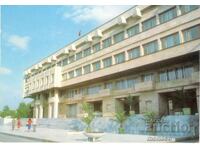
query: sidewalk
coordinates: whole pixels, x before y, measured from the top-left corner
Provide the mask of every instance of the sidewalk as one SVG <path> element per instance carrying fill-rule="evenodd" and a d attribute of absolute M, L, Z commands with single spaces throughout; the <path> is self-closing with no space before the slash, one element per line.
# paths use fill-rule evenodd
<path fill-rule="evenodd" d="M 84 134 L 83 136 L 83 132 L 79 132 L 69 131 L 61 129 L 40 128 L 39 129 L 38 127 L 36 132 L 29 131 L 31 132 L 27 132 L 27 128 L 23 127 L 22 126 L 19 130 L 17 129 L 13 131 L 12 131 L 10 126 L 0 126 L 0 133 L 2 133 L 17 136 L 35 139 L 38 139 L 42 141 L 51 142 L 69 142 L 73 143 L 80 142 L 78 143 L 84 142 L 88 142 L 87 139 L 87 138 Z M 172 139 L 168 139 L 160 137 L 154 136 L 142 135 L 122 134 L 117 134 L 105 133 L 105 135 L 100 139 L 96 142 L 101 142 L 105 143 L 112 142 L 110 143 L 115 142 L 119 143 L 124 142 L 175 142 L 176 139 L 170 138 Z"/>

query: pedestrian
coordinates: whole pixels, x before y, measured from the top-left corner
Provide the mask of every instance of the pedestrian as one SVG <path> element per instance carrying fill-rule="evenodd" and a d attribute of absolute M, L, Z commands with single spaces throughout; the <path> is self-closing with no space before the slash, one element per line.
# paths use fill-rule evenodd
<path fill-rule="evenodd" d="M 17 125 L 18 130 L 21 126 L 20 116 L 19 118 L 18 116 Z"/>
<path fill-rule="evenodd" d="M 33 118 L 33 132 L 36 132 L 37 121 L 36 118 Z"/>
<path fill-rule="evenodd" d="M 15 128 L 15 124 L 16 122 L 14 117 L 12 120 L 12 130 L 13 132 Z"/>
<path fill-rule="evenodd" d="M 32 122 L 31 118 L 29 118 L 27 122 L 28 130 L 29 131 L 30 131 Z"/>

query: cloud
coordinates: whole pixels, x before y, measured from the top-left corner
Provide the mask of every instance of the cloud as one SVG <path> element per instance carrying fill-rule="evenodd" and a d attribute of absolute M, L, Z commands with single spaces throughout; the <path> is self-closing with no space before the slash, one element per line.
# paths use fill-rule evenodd
<path fill-rule="evenodd" d="M 77 23 L 80 23 L 90 21 L 94 21 L 100 24 L 105 22 L 120 14 L 121 13 L 131 7 L 132 6 L 124 5 L 122 6 L 73 6 L 70 11 L 65 9 L 65 10 L 62 15 L 66 19 L 70 19 Z"/>
<path fill-rule="evenodd" d="M 9 68 L 1 67 L 0 68 L 0 75 L 6 75 L 11 73 L 12 72 Z"/>
<path fill-rule="evenodd" d="M 28 47 L 30 39 L 30 37 L 26 36 L 12 35 L 11 34 L 8 38 L 8 43 L 10 44 L 14 47 L 22 50 L 26 50 Z"/>

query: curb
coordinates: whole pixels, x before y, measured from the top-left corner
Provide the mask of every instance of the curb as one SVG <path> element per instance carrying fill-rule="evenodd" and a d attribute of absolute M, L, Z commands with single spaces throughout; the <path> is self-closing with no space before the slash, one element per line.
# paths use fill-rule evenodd
<path fill-rule="evenodd" d="M 35 142 L 41 142 L 39 141 L 44 142 L 53 142 L 54 143 L 58 141 L 56 141 L 45 139 L 37 138 L 33 137 L 29 137 L 21 135 L 14 134 L 2 132 L 0 131 L 1 134 L 13 136 L 18 137 L 24 138 L 32 140 L 39 140 Z"/>

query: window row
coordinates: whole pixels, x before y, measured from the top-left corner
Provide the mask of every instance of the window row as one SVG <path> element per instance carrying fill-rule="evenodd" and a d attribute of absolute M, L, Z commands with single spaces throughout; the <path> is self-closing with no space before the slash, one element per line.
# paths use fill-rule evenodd
<path fill-rule="evenodd" d="M 32 84 L 30 84 L 31 89 L 33 89 L 41 87 L 45 85 L 46 85 L 50 84 L 54 82 L 54 74 L 52 74 L 50 75 L 37 80 L 33 81 Z"/>
<path fill-rule="evenodd" d="M 160 73 L 159 76 L 159 80 L 160 82 L 173 80 L 185 78 L 191 77 L 193 72 L 194 72 L 193 67 L 189 66 L 185 66 L 187 67 L 181 67 L 173 69 L 166 70 Z"/>
<path fill-rule="evenodd" d="M 93 71 L 97 71 L 101 69 L 102 68 L 106 68 L 111 66 L 114 64 L 118 64 L 122 63 L 126 61 L 126 59 L 129 60 L 137 58 L 141 56 L 141 49 L 140 47 L 136 47 L 132 49 L 127 51 L 128 58 L 126 58 L 126 52 L 122 52 L 113 56 L 108 57 L 102 60 L 101 60 L 99 60 L 91 64 L 86 65 L 82 67 L 76 69 L 72 71 L 68 72 L 68 78 L 66 74 L 64 74 L 64 80 L 65 80 L 69 78 L 70 79 L 77 76 L 81 76 L 83 74 L 87 74 Z M 180 39 L 179 32 L 178 32 L 167 36 L 160 39 L 161 43 L 161 48 L 164 49 L 172 47 L 180 44 Z M 182 31 L 184 42 L 186 42 L 200 38 L 200 25 L 198 25 Z M 157 52 L 159 49 L 158 40 L 155 40 L 148 43 L 142 45 L 143 50 L 145 55 L 151 54 Z M 102 63 L 101 65 L 101 61 L 102 61 Z"/>
<path fill-rule="evenodd" d="M 85 88 L 80 88 L 80 90 L 76 89 L 73 89 L 69 90 L 65 93 L 67 98 L 71 98 L 78 94 L 85 95 L 87 95 L 98 94 L 100 90 L 104 89 L 117 90 L 121 90 L 131 88 L 135 89 L 135 85 L 142 82 L 155 81 L 156 77 L 159 77 L 157 78 L 157 82 L 161 82 L 180 79 L 191 77 L 194 70 L 193 66 L 181 66 L 179 67 L 174 68 L 170 69 L 167 69 L 163 71 L 158 73 L 158 76 L 157 75 L 153 73 L 149 73 L 145 74 L 135 77 L 117 80 L 113 82 L 105 82 L 104 84 L 100 84 L 92 86 L 84 87 Z"/>
<path fill-rule="evenodd" d="M 125 38 L 125 31 L 123 31 L 121 32 L 116 34 L 102 41 L 102 45 L 100 42 L 93 45 L 93 46 L 86 49 L 77 53 L 76 54 L 64 59 L 63 62 L 59 62 L 58 64 L 64 66 L 73 62 L 81 59 L 101 50 L 102 49 L 106 48 L 112 45 L 114 43 L 117 43 L 123 41 Z M 154 27 L 159 23 L 157 23 L 157 19 L 159 20 L 160 24 L 164 23 L 173 19 L 177 17 L 177 7 L 173 7 L 165 11 L 158 15 L 159 16 L 158 18 L 155 16 L 151 18 L 146 20 L 141 23 L 142 27 L 142 31 L 140 31 L 139 23 L 127 29 L 126 32 L 129 38 L 143 31 L 149 30 L 150 29 Z M 198 8 L 200 7 L 197 5 L 182 5 L 181 4 L 180 9 L 182 15 Z M 149 47 L 152 47 L 152 49 L 156 49 L 156 45 L 152 43 L 153 44 Z M 177 44 L 179 41 L 179 39 L 177 39 L 176 42 Z M 150 50 L 147 49 L 146 51 L 152 51 L 154 51 L 150 49 Z M 113 43 L 112 42 L 112 37 L 113 39 Z M 170 42 L 169 44 L 171 44 Z"/>

